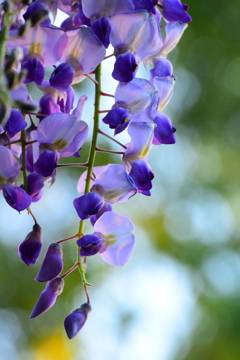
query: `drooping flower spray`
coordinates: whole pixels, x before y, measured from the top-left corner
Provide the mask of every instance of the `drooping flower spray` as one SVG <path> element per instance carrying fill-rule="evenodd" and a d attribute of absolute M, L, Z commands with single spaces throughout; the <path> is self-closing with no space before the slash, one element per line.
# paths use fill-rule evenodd
<path fill-rule="evenodd" d="M 114 266 L 123 266 L 129 259 L 135 247 L 134 225 L 128 217 L 113 210 L 114 204 L 129 201 L 133 195 L 150 196 L 154 175 L 147 158 L 153 145 L 175 144 L 175 129 L 170 119 L 163 111 L 172 98 L 175 80 L 172 65 L 167 57 L 177 44 L 191 19 L 187 11 L 189 7 L 178 0 L 86 0 L 52 1 L 44 0 L 11 2 L 6 0 L 0 4 L 1 23 L 0 40 L 0 188 L 7 203 L 18 212 L 25 211 L 34 218 L 33 228 L 18 247 L 19 256 L 29 267 L 37 262 L 42 246 L 42 230 L 30 207 L 32 202 L 37 202 L 42 199 L 45 183 L 55 184 L 58 167 L 75 166 L 85 170 L 76 185 L 79 196 L 72 202 L 80 221 L 75 233 L 65 239 L 57 240 L 49 245 L 35 280 L 47 283 L 29 317 L 35 318 L 52 307 L 63 290 L 65 277 L 78 268 L 87 300 L 65 318 L 64 324 L 67 335 L 71 340 L 83 327 L 91 310 L 86 269 L 87 257 L 99 254 L 104 261 Z M 93 128 L 90 143 L 89 156 L 86 163 L 60 164 L 58 159 L 73 156 L 79 158 L 79 151 L 86 143 L 90 118 L 82 120 L 82 112 L 87 98 L 84 94 L 77 99 L 72 85 L 88 79 L 94 82 L 95 90 Z M 118 84 L 113 95 L 105 93 L 101 78 L 101 63 L 107 59 L 106 49 L 112 45 L 115 63 L 110 72 Z M 64 254 L 60 243 L 76 239 L 77 260 L 63 275 Z M 109 152 L 115 154 L 118 164 L 104 164 L 95 167 L 95 159 L 98 152 Z M 99 134 L 107 137 L 119 145 L 119 151 L 106 150 L 99 147 Z M 102 110 L 100 104 L 101 95 L 114 98 L 115 102 L 109 111 Z M 33 99 L 27 88 L 28 83 L 34 84 L 43 94 L 39 99 Z M 58 9 L 63 11 L 68 15 L 59 28 L 53 25 Z M 148 79 L 138 78 L 138 70 L 141 62 L 150 69 Z M 129 144 L 121 144 L 116 137 L 123 131 L 129 133 L 130 140 Z M 112 131 L 111 135 L 102 132 L 100 116 L 104 112 L 102 120 Z M 90 221 L 93 231 L 86 235 L 84 228 L 85 221 Z M 47 79 L 45 67 L 52 67 L 52 72 Z M 18 184 L 17 176 L 22 173 L 22 184 Z"/>

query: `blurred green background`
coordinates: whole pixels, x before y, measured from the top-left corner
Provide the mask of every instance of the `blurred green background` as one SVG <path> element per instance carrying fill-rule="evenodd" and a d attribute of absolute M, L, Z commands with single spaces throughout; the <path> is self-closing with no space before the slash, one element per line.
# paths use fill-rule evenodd
<path fill-rule="evenodd" d="M 28 268 L 17 256 L 17 246 L 31 230 L 32 222 L 25 212 L 19 215 L 7 206 L 1 197 L 0 306 L 0 360 L 12 359 L 21 360 L 146 360 L 238 360 L 240 356 L 240 260 L 239 252 L 240 178 L 240 105 L 240 4 L 238 0 L 230 0 L 226 2 L 189 0 L 189 12 L 193 18 L 176 49 L 168 57 L 173 64 L 177 80 L 174 95 L 165 112 L 170 116 L 177 131 L 176 135 L 177 143 L 172 146 L 155 146 L 148 159 L 155 175 L 152 197 L 136 196 L 128 203 L 116 205 L 114 210 L 129 215 L 136 227 L 137 245 L 130 262 L 123 268 L 114 268 L 104 262 L 96 256 L 88 261 L 88 280 L 95 285 L 90 290 L 93 309 L 85 326 L 76 339 L 68 341 L 63 329 L 63 319 L 73 310 L 85 301 L 78 272 L 74 272 L 66 278 L 65 289 L 52 309 L 35 320 L 30 320 L 29 315 L 44 286 L 33 280 L 39 268 L 43 254 L 37 266 Z M 82 170 L 72 170 L 59 169 L 56 185 L 46 189 L 42 202 L 33 205 L 32 209 L 44 231 L 44 253 L 49 243 L 74 234 L 78 225 L 78 219 L 71 202 L 77 195 L 76 184 Z M 88 79 L 74 88 L 81 94 L 90 94 L 82 119 L 91 124 L 93 112 L 91 94 L 93 90 L 93 85 Z M 74 241 L 63 245 L 65 270 L 71 267 L 76 257 L 76 246 Z M 104 67 L 108 74 L 103 83 L 103 91 L 114 92 L 109 68 L 113 65 L 106 59 Z M 120 162 L 120 158 L 97 155 L 97 164 Z M 99 145 L 120 150 L 101 137 Z M 85 144 L 81 152 L 82 160 L 86 159 L 89 145 Z M 112 106 L 103 98 L 102 109 Z M 119 136 L 119 141 L 125 141 L 124 137 Z"/>

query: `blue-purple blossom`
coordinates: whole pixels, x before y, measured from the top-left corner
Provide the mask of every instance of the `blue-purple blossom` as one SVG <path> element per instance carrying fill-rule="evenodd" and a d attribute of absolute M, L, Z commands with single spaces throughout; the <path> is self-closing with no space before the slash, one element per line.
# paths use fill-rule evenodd
<path fill-rule="evenodd" d="M 55 304 L 57 297 L 58 296 L 62 293 L 64 286 L 64 281 L 61 277 L 57 277 L 52 280 L 48 282 L 45 288 L 40 295 L 38 300 L 30 316 L 31 320 L 32 319 L 40 315 L 48 310 Z"/>
<path fill-rule="evenodd" d="M 28 266 L 33 265 L 35 264 L 39 257 L 42 246 L 42 230 L 40 226 L 36 223 L 37 224 L 33 225 L 33 230 L 28 234 L 23 242 L 19 245 L 18 252 L 19 256 Z"/>
<path fill-rule="evenodd" d="M 122 54 L 117 57 L 112 74 L 112 77 L 116 80 L 123 82 L 128 82 L 132 80 L 135 76 L 138 68 L 138 63 L 140 62 L 137 57 L 133 54 L 129 52 L 128 53 Z"/>
<path fill-rule="evenodd" d="M 124 109 L 120 107 L 118 107 L 109 111 L 105 117 L 101 120 L 106 124 L 108 124 L 110 129 L 115 129 L 114 134 L 115 135 L 122 132 L 128 125 L 129 123 L 129 116 L 130 116 L 127 109 Z"/>
<path fill-rule="evenodd" d="M 44 150 L 40 155 L 37 161 L 35 162 L 34 167 L 34 171 L 38 174 L 44 177 L 47 177 L 52 175 L 56 168 L 59 157 L 59 155 L 57 151 L 51 150 Z"/>
<path fill-rule="evenodd" d="M 36 281 L 41 282 L 49 281 L 55 278 L 62 272 L 63 268 L 63 259 L 62 261 L 63 255 L 62 249 L 59 243 L 53 243 L 51 244 L 50 244 L 44 258 L 43 262 L 35 279 Z"/>
<path fill-rule="evenodd" d="M 65 330 L 69 339 L 73 338 L 77 335 L 84 325 L 87 319 L 89 313 L 92 309 L 90 304 L 89 303 L 85 303 L 81 305 L 81 307 L 76 309 L 65 318 L 64 323 Z"/>
<path fill-rule="evenodd" d="M 171 22 L 165 25 L 165 32 L 166 34 L 164 39 L 163 40 L 163 45 L 160 51 L 156 56 L 161 56 L 166 57 L 175 47 L 181 38 L 184 32 L 188 25 L 184 23 L 177 21 L 179 22 Z"/>
<path fill-rule="evenodd" d="M 36 202 L 40 200 L 42 196 L 42 189 L 44 186 L 44 178 L 40 175 L 36 173 L 33 172 L 27 176 L 28 190 L 27 188 L 28 193 L 31 197 L 32 198 L 32 202 Z"/>

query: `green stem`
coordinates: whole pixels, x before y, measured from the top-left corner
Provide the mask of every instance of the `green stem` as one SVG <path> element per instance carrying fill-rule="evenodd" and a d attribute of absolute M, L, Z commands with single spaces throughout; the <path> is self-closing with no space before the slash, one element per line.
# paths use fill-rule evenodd
<path fill-rule="evenodd" d="M 95 71 L 96 86 L 95 87 L 95 93 L 94 116 L 94 120 L 92 140 L 89 155 L 88 162 L 87 160 L 88 166 L 84 194 L 89 193 L 90 191 L 90 183 L 96 154 L 97 140 L 98 136 L 99 120 L 100 99 L 101 95 L 101 64 L 99 64 Z M 80 273 L 84 287 L 91 285 L 86 281 L 85 273 L 85 269 L 83 268 L 82 259 L 80 255 L 79 246 L 78 248 L 78 264 Z M 78 234 L 78 238 L 83 237 L 84 227 L 84 220 L 81 220 L 79 226 Z"/>
<path fill-rule="evenodd" d="M 27 175 L 26 166 L 26 131 L 25 129 L 21 131 L 21 136 L 22 154 L 22 163 L 23 181 L 24 189 L 27 193 L 28 191 Z"/>

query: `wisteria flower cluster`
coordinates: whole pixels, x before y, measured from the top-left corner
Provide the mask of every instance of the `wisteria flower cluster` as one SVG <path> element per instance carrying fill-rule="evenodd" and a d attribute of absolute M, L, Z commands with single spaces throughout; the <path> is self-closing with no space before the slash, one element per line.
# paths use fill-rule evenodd
<path fill-rule="evenodd" d="M 172 97 L 175 80 L 172 65 L 167 57 L 177 44 L 191 19 L 187 11 L 189 7 L 178 0 L 32 0 L 12 1 L 1 1 L 0 64 L 0 187 L 7 204 L 19 212 L 26 210 L 32 217 L 35 225 L 18 248 L 19 256 L 29 267 L 37 262 L 42 248 L 42 230 L 31 210 L 31 203 L 41 201 L 45 183 L 53 184 L 57 179 L 57 167 L 75 166 L 85 168 L 76 185 L 79 195 L 72 203 L 80 220 L 77 232 L 68 238 L 59 240 L 49 245 L 35 280 L 47 283 L 29 317 L 34 318 L 50 309 L 64 289 L 64 278 L 78 267 L 87 301 L 67 316 L 64 323 L 67 336 L 72 340 L 84 325 L 91 309 L 86 272 L 87 257 L 99 254 L 104 261 L 111 265 L 122 266 L 129 260 L 135 246 L 134 225 L 128 217 L 113 210 L 114 204 L 127 201 L 138 193 L 150 197 L 154 175 L 148 162 L 148 155 L 153 145 L 175 144 L 175 129 L 169 117 L 163 112 Z M 84 94 L 75 102 L 75 92 L 72 86 L 87 78 L 91 79 L 95 85 L 94 122 L 88 161 L 84 163 L 66 164 L 59 163 L 60 158 L 79 157 L 79 151 L 85 144 L 88 134 L 88 123 L 91 119 L 82 119 L 82 111 L 87 98 Z M 113 78 L 118 81 L 114 95 L 103 93 L 101 85 L 101 63 L 107 59 L 106 49 L 112 46 L 115 65 L 110 71 Z M 77 262 L 63 275 L 63 252 L 60 243 L 75 239 L 77 246 Z M 98 148 L 98 133 L 106 136 L 122 146 L 118 152 Z M 97 152 L 116 153 L 117 164 L 94 165 Z M 100 110 L 100 96 L 112 96 L 116 101 L 109 111 Z M 28 83 L 34 84 L 42 93 L 41 99 L 33 99 L 28 89 Z M 148 79 L 138 78 L 138 69 L 141 62 L 150 69 Z M 131 141 L 125 146 L 114 137 L 123 131 L 128 132 Z M 53 25 L 59 9 L 68 15 L 59 28 Z M 106 113 L 102 120 L 113 132 L 112 137 L 100 130 L 100 113 Z M 91 234 L 84 234 L 84 222 L 89 219 L 93 229 Z M 51 75 L 47 76 L 46 68 L 51 69 Z M 19 184 L 20 172 L 22 180 Z"/>

